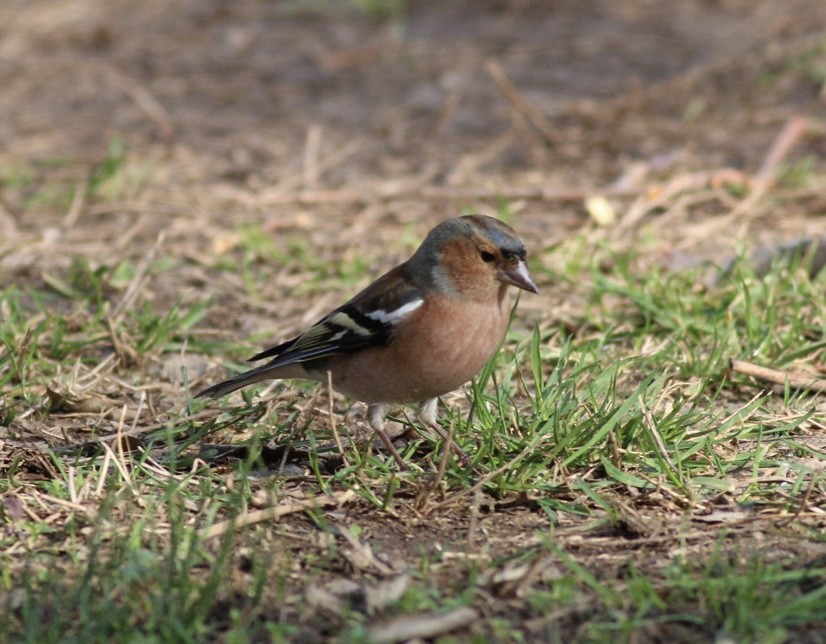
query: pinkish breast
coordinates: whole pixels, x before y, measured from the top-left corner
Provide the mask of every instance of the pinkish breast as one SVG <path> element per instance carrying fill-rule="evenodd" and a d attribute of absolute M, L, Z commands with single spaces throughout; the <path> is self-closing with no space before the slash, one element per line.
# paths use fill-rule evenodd
<path fill-rule="evenodd" d="M 396 338 L 389 346 L 365 350 L 351 355 L 336 358 L 333 373 L 333 386 L 349 397 L 369 403 L 409 403 L 427 400 L 457 389 L 476 375 L 499 348 L 506 332 L 510 312 L 509 299 L 503 293 L 501 298 L 491 303 L 464 302 L 459 306 L 449 298 L 431 299 L 418 310 L 398 329 Z"/>

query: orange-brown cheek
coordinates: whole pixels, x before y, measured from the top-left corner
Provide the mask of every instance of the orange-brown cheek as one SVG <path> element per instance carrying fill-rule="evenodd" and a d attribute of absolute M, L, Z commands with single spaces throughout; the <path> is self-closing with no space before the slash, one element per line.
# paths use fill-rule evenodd
<path fill-rule="evenodd" d="M 491 265 L 482 263 L 478 256 L 479 252 L 474 244 L 469 241 L 462 240 L 445 251 L 442 256 L 442 265 L 458 293 L 474 297 L 482 297 L 488 295 L 496 286 L 494 270 Z"/>

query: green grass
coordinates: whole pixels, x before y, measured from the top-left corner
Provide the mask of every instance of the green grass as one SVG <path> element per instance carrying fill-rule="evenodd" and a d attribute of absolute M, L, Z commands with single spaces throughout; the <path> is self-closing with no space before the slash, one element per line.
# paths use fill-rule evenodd
<path fill-rule="evenodd" d="M 301 384 L 275 388 L 275 399 L 255 403 L 251 391 L 216 406 L 187 400 L 188 371 L 182 384 L 157 379 L 157 364 L 177 355 L 214 355 L 222 361 L 247 355 L 243 337 L 202 333 L 222 318 L 220 285 L 210 302 L 180 292 L 173 298 L 141 295 L 123 310 L 117 307 L 139 274 L 136 262 L 92 263 L 82 258 L 32 284 L 6 287 L 0 294 L 0 419 L 13 446 L 0 461 L 0 593 L 2 638 L 29 641 L 161 640 L 184 641 L 341 636 L 344 641 L 369 641 L 371 624 L 397 616 L 461 606 L 485 607 L 476 637 L 606 640 L 654 637 L 781 642 L 809 629 L 822 629 L 826 566 L 805 556 L 801 543 L 823 544 L 822 534 L 807 507 L 824 498 L 823 446 L 808 439 L 823 426 L 822 397 L 790 389 L 774 391 L 728 370 L 732 357 L 779 368 L 810 368 L 823 363 L 826 333 L 824 276 L 811 280 L 799 266 L 778 266 L 761 279 L 741 265 L 718 288 L 703 287 L 700 273 L 669 273 L 649 265 L 643 248 L 625 255 L 577 238 L 552 252 L 566 254 L 561 274 L 534 267 L 540 281 L 579 291 L 583 305 L 565 325 L 547 315 L 531 330 L 518 318 L 501 353 L 440 416 L 474 463 L 468 468 L 442 456 L 442 446 L 432 436 L 413 441 L 403 450 L 411 470 L 403 472 L 364 440 L 346 441 L 344 460 L 336 452 L 329 422 L 301 405 L 316 390 Z M 365 261 L 315 258 L 302 239 L 270 244 L 244 228 L 236 256 L 250 303 L 272 298 L 272 265 L 311 262 L 320 282 L 304 284 L 302 292 L 353 291 Z M 357 493 L 351 508 L 309 510 L 205 539 L 203 529 L 261 506 L 343 491 Z M 386 577 L 409 574 L 407 590 L 393 601 L 368 611 L 363 594 Z M 274 476 L 272 459 L 288 448 L 305 465 L 298 482 Z M 181 261 L 163 256 L 146 269 L 153 287 L 175 280 Z M 392 555 L 383 565 L 358 556 L 340 531 L 345 524 L 375 555 Z M 108 397 L 114 416 L 76 412 L 94 392 Z M 307 604 L 309 587 L 325 588 L 342 601 L 334 608 Z M 248 449 L 227 460 L 203 444 L 240 444 Z M 140 446 L 95 438 L 134 430 Z M 351 578 L 359 590 L 338 596 L 329 583 Z M 94 182 L 108 182 L 119 167 L 114 154 Z M 109 360 L 102 383 L 86 391 L 91 372 Z M 412 543 L 393 542 L 396 529 L 421 535 Z M 222 261 L 213 277 L 236 270 L 237 262 Z M 145 413 L 119 421 L 121 408 L 134 411 L 140 404 Z M 719 509 L 719 525 L 694 520 Z M 337 426 L 346 438 L 352 423 L 338 413 Z M 512 541 L 498 522 L 517 521 Z M 40 449 L 39 461 L 22 446 Z M 497 575 L 522 570 L 504 582 Z"/>

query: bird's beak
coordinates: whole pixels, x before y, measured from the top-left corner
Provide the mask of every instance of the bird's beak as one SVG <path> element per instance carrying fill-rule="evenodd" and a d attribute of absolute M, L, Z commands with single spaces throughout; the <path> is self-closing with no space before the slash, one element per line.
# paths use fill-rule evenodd
<path fill-rule="evenodd" d="M 529 273 L 525 262 L 521 259 L 516 265 L 500 272 L 499 277 L 500 281 L 517 287 L 524 290 L 534 293 L 538 293 L 538 289 L 532 279 Z"/>

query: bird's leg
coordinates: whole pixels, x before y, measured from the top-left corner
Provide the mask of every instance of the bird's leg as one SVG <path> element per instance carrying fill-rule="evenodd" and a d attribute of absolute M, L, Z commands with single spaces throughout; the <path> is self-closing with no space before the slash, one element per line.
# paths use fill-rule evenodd
<path fill-rule="evenodd" d="M 378 435 L 387 449 L 396 461 L 401 470 L 407 470 L 407 467 L 399 453 L 386 433 L 384 429 L 385 416 L 387 412 L 386 406 L 379 404 L 368 405 L 368 421 L 371 427 Z"/>
<path fill-rule="evenodd" d="M 444 440 L 446 449 L 452 450 L 458 457 L 463 466 L 470 466 L 471 460 L 467 453 L 458 446 L 436 421 L 438 408 L 438 398 L 432 398 L 421 403 L 418 408 L 417 417 L 420 422 L 434 431 Z"/>

